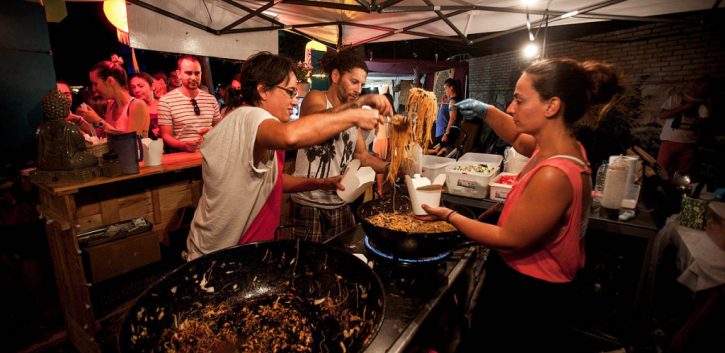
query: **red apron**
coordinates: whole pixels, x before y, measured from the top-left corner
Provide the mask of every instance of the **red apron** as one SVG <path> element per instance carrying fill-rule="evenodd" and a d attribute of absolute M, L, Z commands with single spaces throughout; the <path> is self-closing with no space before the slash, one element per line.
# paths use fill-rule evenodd
<path fill-rule="evenodd" d="M 281 208 L 283 188 L 282 182 L 284 165 L 284 151 L 276 151 L 276 155 L 278 164 L 278 173 L 276 182 L 270 194 L 254 220 L 250 226 L 240 239 L 239 244 L 243 244 L 262 241 L 267 241 L 274 240 L 274 236 L 276 229 L 280 226 Z"/>

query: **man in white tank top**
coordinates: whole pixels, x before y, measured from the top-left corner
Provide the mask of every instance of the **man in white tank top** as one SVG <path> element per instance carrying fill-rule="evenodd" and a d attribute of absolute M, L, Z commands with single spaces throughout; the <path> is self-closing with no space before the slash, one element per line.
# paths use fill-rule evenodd
<path fill-rule="evenodd" d="M 323 67 L 330 77 L 330 85 L 327 91 L 312 90 L 302 102 L 300 113 L 302 120 L 305 115 L 327 111 L 337 111 L 364 105 L 376 107 L 388 107 L 388 111 L 393 111 L 384 95 L 373 94 L 359 97 L 367 75 L 367 67 L 362 58 L 349 51 L 343 51 L 339 53 L 327 55 L 323 60 Z M 373 156 L 368 152 L 361 132 L 354 126 L 322 144 L 298 150 L 294 176 L 308 178 L 327 178 L 341 175 L 352 159 L 359 159 L 362 166 L 370 166 L 378 173 L 385 172 L 388 163 Z M 292 224 L 304 226 L 293 229 L 293 235 L 300 238 L 306 236 L 315 241 L 321 241 L 348 229 L 355 224 L 351 208 L 333 191 L 320 190 L 293 194 Z"/>

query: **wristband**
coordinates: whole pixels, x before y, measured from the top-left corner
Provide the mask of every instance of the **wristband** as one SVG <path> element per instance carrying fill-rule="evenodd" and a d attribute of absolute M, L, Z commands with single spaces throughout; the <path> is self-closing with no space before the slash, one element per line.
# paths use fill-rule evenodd
<path fill-rule="evenodd" d="M 445 220 L 450 223 L 450 217 L 458 212 L 454 210 L 453 210 L 447 215 Z"/>
<path fill-rule="evenodd" d="M 97 128 L 103 128 L 105 125 L 105 121 L 102 119 L 100 120 L 93 125 Z"/>

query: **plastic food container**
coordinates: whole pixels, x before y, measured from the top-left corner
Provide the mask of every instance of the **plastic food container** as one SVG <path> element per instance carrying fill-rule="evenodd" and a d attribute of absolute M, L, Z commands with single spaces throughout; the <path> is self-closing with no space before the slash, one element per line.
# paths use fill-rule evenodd
<path fill-rule="evenodd" d="M 495 167 L 499 168 L 503 160 L 503 156 L 494 154 L 472 153 L 466 153 L 457 161 L 462 162 L 474 162 L 487 164 L 497 166 Z"/>
<path fill-rule="evenodd" d="M 458 161 L 446 167 L 446 174 L 447 178 L 446 183 L 448 193 L 456 195 L 474 198 L 484 198 L 488 197 L 489 182 L 497 173 L 500 164 L 491 164 L 476 162 Z M 482 165 L 487 166 L 491 170 L 483 172 L 472 171 Z M 458 169 L 471 169 L 469 170 L 456 170 Z"/>
<path fill-rule="evenodd" d="M 504 183 L 502 182 L 504 178 L 509 179 L 512 177 L 517 177 L 518 173 L 503 172 L 492 179 L 489 185 L 490 187 L 490 198 L 494 200 L 505 201 L 512 187 L 513 183 Z"/>
<path fill-rule="evenodd" d="M 438 175 L 445 173 L 445 168 L 457 161 L 455 159 L 438 156 L 428 155 L 422 155 L 422 176 L 430 180 L 434 180 Z"/>

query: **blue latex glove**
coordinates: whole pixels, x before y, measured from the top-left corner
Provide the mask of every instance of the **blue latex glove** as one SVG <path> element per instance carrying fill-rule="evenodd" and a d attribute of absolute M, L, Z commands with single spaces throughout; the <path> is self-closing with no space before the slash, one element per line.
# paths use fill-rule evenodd
<path fill-rule="evenodd" d="M 485 119 L 488 111 L 488 106 L 487 104 L 477 100 L 468 98 L 453 105 L 451 109 L 456 110 L 466 119 L 469 120 L 476 118 Z"/>

